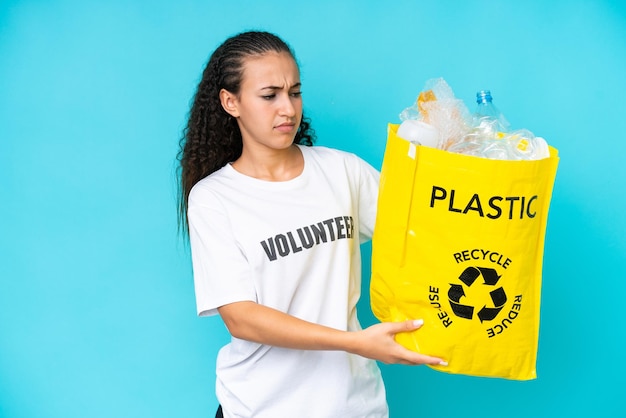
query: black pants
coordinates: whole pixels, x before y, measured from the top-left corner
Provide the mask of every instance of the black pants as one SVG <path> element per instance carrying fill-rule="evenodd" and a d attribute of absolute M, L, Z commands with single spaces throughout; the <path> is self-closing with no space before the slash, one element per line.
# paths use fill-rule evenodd
<path fill-rule="evenodd" d="M 215 418 L 223 418 L 223 414 L 221 405 L 219 405 L 216 413 Z"/>

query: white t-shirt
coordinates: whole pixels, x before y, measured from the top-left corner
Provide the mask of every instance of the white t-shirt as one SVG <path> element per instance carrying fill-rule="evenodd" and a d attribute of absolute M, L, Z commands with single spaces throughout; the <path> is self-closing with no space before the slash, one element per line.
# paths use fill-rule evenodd
<path fill-rule="evenodd" d="M 376 170 L 353 154 L 327 148 L 300 146 L 304 159 L 304 170 L 297 178 L 283 182 L 269 182 L 246 176 L 227 165 L 196 184 L 189 195 L 188 217 L 198 315 L 215 315 L 219 306 L 238 301 L 253 301 L 305 320 L 342 330 L 360 330 L 355 308 L 361 289 L 361 265 L 360 244 L 371 238 L 375 220 L 379 175 Z M 294 350 L 264 345 L 233 338 L 218 354 L 216 392 L 226 417 L 387 417 L 388 413 L 383 382 L 375 361 L 341 351 Z"/>

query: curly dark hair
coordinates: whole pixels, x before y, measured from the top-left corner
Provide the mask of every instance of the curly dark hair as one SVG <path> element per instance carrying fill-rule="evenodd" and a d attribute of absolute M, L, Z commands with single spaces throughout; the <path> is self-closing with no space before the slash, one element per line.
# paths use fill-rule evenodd
<path fill-rule="evenodd" d="M 179 190 L 178 204 L 179 228 L 183 229 L 184 235 L 188 234 L 187 210 L 189 193 L 194 185 L 200 180 L 221 168 L 227 163 L 235 161 L 241 155 L 243 146 L 241 134 L 237 121 L 222 108 L 219 96 L 220 91 L 224 89 L 234 94 L 238 94 L 241 86 L 244 61 L 248 57 L 261 55 L 271 52 L 286 52 L 296 61 L 294 52 L 284 41 L 275 35 L 267 32 L 250 31 L 241 33 L 227 39 L 212 54 L 204 70 L 195 94 L 189 114 L 189 118 L 181 139 L 178 157 L 180 164 L 178 168 Z M 315 135 L 310 120 L 303 115 L 302 120 L 294 139 L 295 143 L 309 146 L 313 145 Z"/>

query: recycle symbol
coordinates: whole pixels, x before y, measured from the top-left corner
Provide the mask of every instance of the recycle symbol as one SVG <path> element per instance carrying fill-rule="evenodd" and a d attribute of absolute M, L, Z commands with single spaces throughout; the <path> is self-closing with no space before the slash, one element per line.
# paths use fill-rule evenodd
<path fill-rule="evenodd" d="M 485 286 L 495 286 L 500 278 L 495 269 L 479 267 L 468 267 L 459 275 L 459 280 L 469 288 L 481 275 Z M 449 300 L 452 310 L 456 316 L 472 320 L 475 307 L 470 305 L 460 304 L 461 300 L 465 295 L 465 288 L 460 284 L 451 284 L 448 294 Z M 508 299 L 503 288 L 499 287 L 489 292 L 493 307 L 484 306 L 478 311 L 477 316 L 481 322 L 493 320 L 499 313 Z"/>

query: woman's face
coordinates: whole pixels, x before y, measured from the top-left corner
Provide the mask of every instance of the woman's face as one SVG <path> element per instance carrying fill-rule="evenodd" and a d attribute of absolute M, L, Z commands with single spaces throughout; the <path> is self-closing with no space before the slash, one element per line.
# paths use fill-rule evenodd
<path fill-rule="evenodd" d="M 224 109 L 237 119 L 242 135 L 244 148 L 261 150 L 282 150 L 291 146 L 301 121 L 302 109 L 301 87 L 299 70 L 293 58 L 287 53 L 270 52 L 260 56 L 249 57 L 244 60 L 242 81 L 239 95 L 234 95 L 224 90 L 220 94 Z"/>

